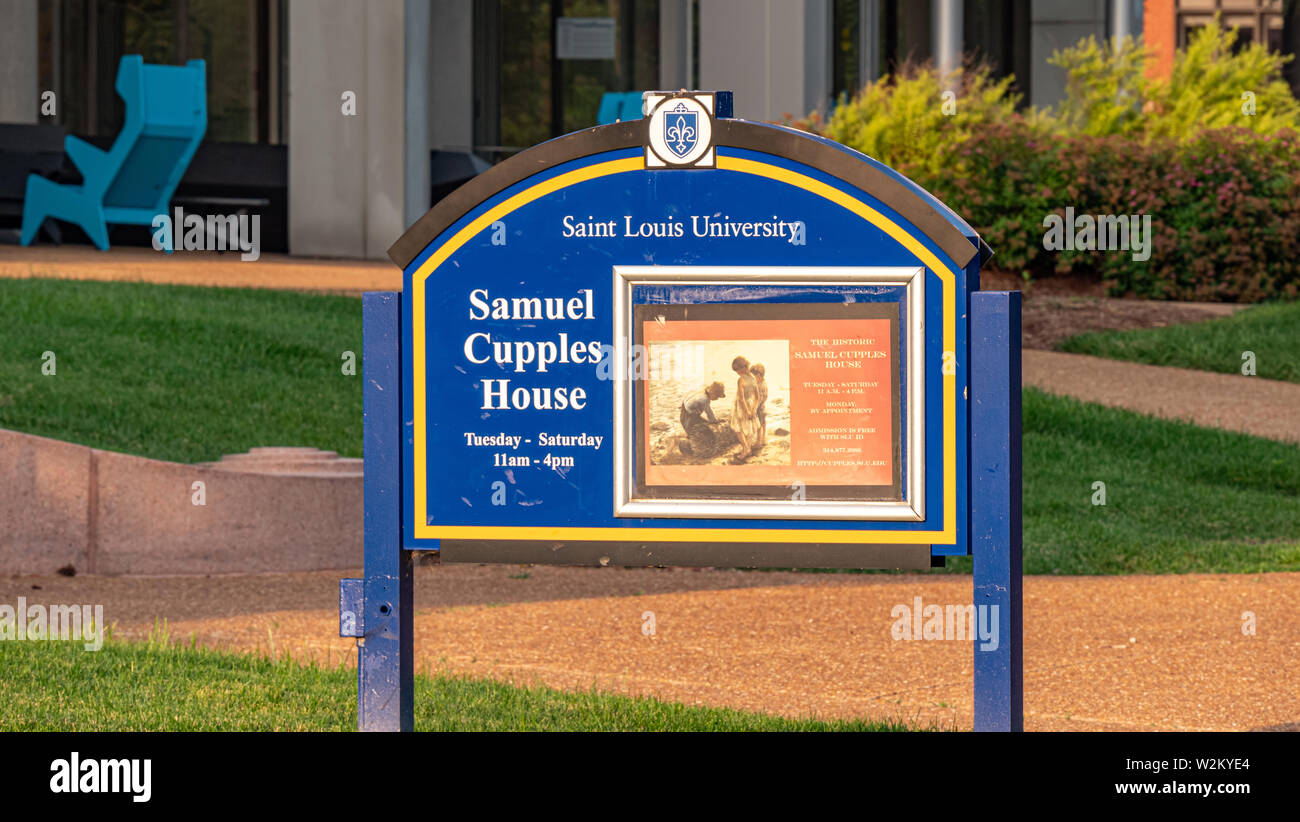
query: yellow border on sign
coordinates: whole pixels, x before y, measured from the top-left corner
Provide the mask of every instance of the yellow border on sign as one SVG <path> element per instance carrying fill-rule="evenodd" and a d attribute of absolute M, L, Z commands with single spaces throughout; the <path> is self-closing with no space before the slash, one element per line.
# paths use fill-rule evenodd
<path fill-rule="evenodd" d="M 948 544 L 956 542 L 956 373 L 943 373 L 943 404 L 944 528 L 940 530 L 843 530 L 617 527 L 566 527 L 429 525 L 427 521 L 427 478 L 424 471 L 413 471 L 414 537 L 420 539 L 474 539 L 491 540 L 717 542 L 775 543 Z M 437 249 L 413 274 L 410 298 L 412 306 L 413 432 L 414 464 L 427 466 L 427 422 L 424 339 L 415 329 L 425 329 L 425 282 L 434 271 L 472 237 L 519 208 L 568 186 L 614 174 L 644 170 L 644 159 L 640 156 L 594 164 L 555 176 L 519 192 L 477 217 Z M 861 201 L 832 186 L 802 174 L 764 162 L 719 155 L 716 168 L 760 176 L 801 188 L 847 209 L 888 234 L 939 276 L 942 284 L 943 351 L 956 351 L 956 271 L 940 261 L 938 257 L 899 225 Z"/>

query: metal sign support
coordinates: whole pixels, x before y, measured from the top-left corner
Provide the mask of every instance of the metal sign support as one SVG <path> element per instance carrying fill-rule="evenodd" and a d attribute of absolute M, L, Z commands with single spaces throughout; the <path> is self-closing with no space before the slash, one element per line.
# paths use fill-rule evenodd
<path fill-rule="evenodd" d="M 977 630 L 974 645 L 974 730 L 979 731 L 1023 731 L 1021 371 L 1021 293 L 1015 292 L 976 292 L 971 295 L 970 356 L 970 411 L 971 539 L 976 617 L 972 624 L 984 624 L 985 614 L 997 621 L 997 642 L 981 639 Z"/>

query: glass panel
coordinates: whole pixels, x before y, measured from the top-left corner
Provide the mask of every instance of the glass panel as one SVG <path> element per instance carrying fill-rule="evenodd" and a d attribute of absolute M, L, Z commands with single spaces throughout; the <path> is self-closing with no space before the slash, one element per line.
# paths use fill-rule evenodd
<path fill-rule="evenodd" d="M 248 0 L 188 0 L 186 42 L 189 49 L 185 59 L 205 59 L 208 89 L 208 118 L 207 139 L 236 142 L 256 142 L 258 138 L 257 110 L 258 78 L 257 52 L 255 46 L 257 34 L 257 4 Z"/>
<path fill-rule="evenodd" d="M 1186 47 L 1195 34 L 1205 27 L 1211 22 L 1212 18 L 1206 17 L 1199 15 L 1190 15 L 1179 20 L 1179 32 L 1178 47 Z"/>
<path fill-rule="evenodd" d="M 1223 21 L 1224 28 L 1232 28 L 1236 30 L 1237 36 L 1232 49 L 1234 53 L 1239 53 L 1255 41 L 1255 26 L 1253 17 L 1239 16 L 1224 16 Z"/>
<path fill-rule="evenodd" d="M 596 125 L 601 97 L 608 92 L 619 92 L 653 90 L 658 88 L 658 0 L 564 0 L 562 7 L 564 17 L 605 18 L 615 20 L 615 60 L 562 60 L 561 65 L 563 81 L 563 122 L 561 132 L 566 133 Z"/>
<path fill-rule="evenodd" d="M 859 75 L 860 31 L 861 0 L 835 0 L 833 10 L 832 37 L 832 98 L 838 100 L 841 95 L 853 96 L 862 87 L 862 79 Z"/>
<path fill-rule="evenodd" d="M 173 64 L 178 62 L 176 35 L 177 12 L 175 0 L 130 0 L 116 4 L 121 6 L 122 26 L 121 54 L 140 54 L 146 63 Z"/>
<path fill-rule="evenodd" d="M 93 131 L 87 124 L 87 66 L 84 58 L 86 47 L 88 28 L 83 0 L 42 0 L 38 6 L 39 68 L 39 88 L 55 91 L 57 105 L 54 121 L 75 133 L 89 134 Z"/>
<path fill-rule="evenodd" d="M 475 82 L 476 114 L 475 145 L 525 148 L 562 134 L 596 125 L 601 97 L 608 92 L 652 90 L 658 88 L 659 0 L 555 0 L 549 3 L 532 0 L 490 0 L 476 4 L 476 40 L 481 50 L 500 49 L 500 57 L 495 66 L 477 65 Z M 554 17 L 609 18 L 614 21 L 614 59 L 569 59 L 553 62 Z M 503 152 L 480 150 L 480 154 L 499 160 Z M 553 71 L 560 79 L 558 90 L 552 87 Z M 560 123 L 553 122 L 553 110 L 558 105 Z"/>
<path fill-rule="evenodd" d="M 1282 19 L 1270 16 L 1267 20 L 1267 46 L 1270 51 L 1276 53 L 1281 53 L 1283 50 L 1283 42 Z"/>
<path fill-rule="evenodd" d="M 111 138 L 120 131 L 124 116 L 123 105 L 114 88 L 121 56 L 139 53 L 146 63 L 178 65 L 189 59 L 205 59 L 208 89 L 208 125 L 206 140 L 256 142 L 269 134 L 268 107 L 262 99 L 268 93 L 267 62 L 283 57 L 282 44 L 269 42 L 266 24 L 269 0 L 40 0 L 40 87 L 54 89 L 59 101 L 57 121 L 76 134 Z"/>
<path fill-rule="evenodd" d="M 596 125 L 600 101 L 603 93 L 629 90 L 628 80 L 620 70 L 621 59 L 609 60 L 562 60 L 561 65 L 563 81 L 563 133 Z M 629 0 L 620 3 L 615 0 L 564 0 L 562 14 L 566 17 L 597 18 L 613 18 L 615 22 L 615 46 L 616 58 L 624 56 L 623 49 L 626 22 L 616 13 L 622 9 L 615 7 L 630 5 Z"/>
<path fill-rule="evenodd" d="M 551 16 L 550 3 L 530 0 L 500 0 L 500 38 L 502 58 L 500 66 L 500 140 L 505 146 L 528 147 L 551 137 L 550 109 L 551 78 L 550 61 L 551 37 L 550 30 Z"/>

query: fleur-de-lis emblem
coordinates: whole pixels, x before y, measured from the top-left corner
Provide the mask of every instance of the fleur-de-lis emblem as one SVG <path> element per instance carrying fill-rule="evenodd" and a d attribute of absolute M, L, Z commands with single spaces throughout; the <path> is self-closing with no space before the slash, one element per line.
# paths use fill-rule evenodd
<path fill-rule="evenodd" d="M 715 168 L 715 154 L 713 148 L 713 95 L 705 92 L 675 94 L 654 92 L 644 94 L 643 105 L 648 114 L 649 124 L 644 132 L 645 168 Z"/>
<path fill-rule="evenodd" d="M 669 150 L 679 157 L 684 157 L 694 149 L 698 138 L 697 120 L 698 114 L 679 102 L 676 107 L 667 111 L 664 120 L 664 139 Z"/>

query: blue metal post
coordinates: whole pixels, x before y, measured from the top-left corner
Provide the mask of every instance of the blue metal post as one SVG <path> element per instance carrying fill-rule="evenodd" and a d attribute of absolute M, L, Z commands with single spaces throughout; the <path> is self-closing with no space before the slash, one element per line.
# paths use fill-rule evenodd
<path fill-rule="evenodd" d="M 974 730 L 979 731 L 1023 731 L 1021 375 L 1021 292 L 975 292 L 970 300 L 970 467 L 971 533 L 974 573 L 974 599 L 977 627 L 996 621 L 996 642 L 976 631 L 974 654 Z"/>
<path fill-rule="evenodd" d="M 413 728 L 413 604 L 412 553 L 403 550 L 401 534 L 401 504 L 400 293 L 376 292 L 363 295 L 364 519 L 364 594 L 361 620 L 363 633 L 358 658 L 358 724 L 361 731 L 407 731 Z"/>

